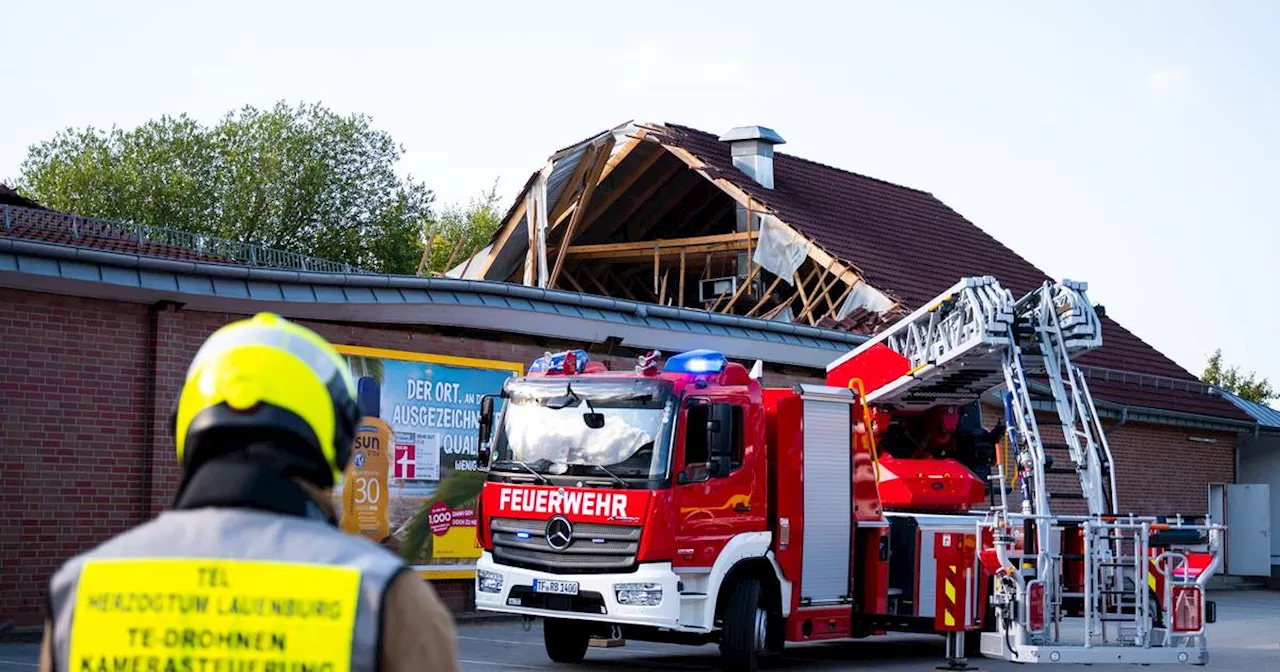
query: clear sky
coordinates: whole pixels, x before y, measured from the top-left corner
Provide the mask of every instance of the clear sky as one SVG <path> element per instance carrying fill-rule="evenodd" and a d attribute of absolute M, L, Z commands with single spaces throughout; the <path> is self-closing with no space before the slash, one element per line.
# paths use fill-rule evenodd
<path fill-rule="evenodd" d="M 1280 384 L 1280 230 L 1274 210 L 1280 178 L 1280 10 L 1278 2 L 831 2 L 372 2 L 73 2 L 8 0 L 0 10 L 0 178 L 15 177 L 28 146 L 68 126 L 132 126 L 155 116 L 185 112 L 207 123 L 241 104 L 269 105 L 278 100 L 320 102 L 340 112 L 366 112 L 407 149 L 401 168 L 435 190 L 441 202 L 466 201 L 498 179 L 506 202 L 552 151 L 628 119 L 678 122 L 717 133 L 745 123 L 771 126 L 788 141 L 781 150 L 931 192 L 1052 276 L 1089 280 L 1091 296 L 1130 329 L 1197 374 L 1213 349 Z"/>

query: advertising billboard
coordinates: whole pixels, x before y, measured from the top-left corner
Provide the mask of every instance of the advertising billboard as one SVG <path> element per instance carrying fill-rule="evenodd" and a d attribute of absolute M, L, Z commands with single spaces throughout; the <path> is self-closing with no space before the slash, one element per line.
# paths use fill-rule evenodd
<path fill-rule="evenodd" d="M 441 480 L 458 471 L 477 471 L 479 411 L 482 396 L 499 393 L 506 379 L 523 374 L 522 364 L 353 346 L 335 346 L 347 360 L 357 384 L 357 398 L 362 415 L 351 460 L 341 486 L 333 493 L 342 529 L 397 549 L 406 537 L 407 525 L 436 491 Z M 454 509 L 437 502 L 427 514 L 431 533 L 429 548 L 413 562 L 416 570 L 427 578 L 471 578 L 480 550 L 476 540 L 477 514 L 473 504 Z"/>

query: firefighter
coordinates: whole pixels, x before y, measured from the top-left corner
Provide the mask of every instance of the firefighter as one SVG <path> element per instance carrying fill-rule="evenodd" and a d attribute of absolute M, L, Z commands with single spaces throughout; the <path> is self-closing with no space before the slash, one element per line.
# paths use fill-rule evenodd
<path fill-rule="evenodd" d="M 369 541 L 338 531 L 330 495 L 351 456 L 358 418 L 353 379 L 340 355 L 316 333 L 268 313 L 218 329 L 202 346 L 189 367 L 172 422 L 181 475 L 172 510 L 67 562 L 52 578 L 40 669 L 67 672 L 108 669 L 265 672 L 271 670 L 457 670 L 452 618 L 428 583 L 411 572 L 399 557 Z"/>

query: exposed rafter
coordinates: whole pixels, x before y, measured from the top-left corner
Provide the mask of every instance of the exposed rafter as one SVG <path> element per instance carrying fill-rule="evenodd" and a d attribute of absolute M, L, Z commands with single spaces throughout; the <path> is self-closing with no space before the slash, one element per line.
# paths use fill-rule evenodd
<path fill-rule="evenodd" d="M 612 206 L 645 172 L 662 158 L 663 152 L 659 150 L 651 153 L 638 161 L 636 165 L 630 169 L 630 173 L 604 191 L 600 198 L 587 209 L 582 224 L 584 228 L 589 227 L 593 221 Z"/>
<path fill-rule="evenodd" d="M 519 201 L 508 217 L 506 223 L 500 228 L 500 232 L 484 262 L 478 272 L 481 278 L 488 272 L 499 253 L 506 244 L 520 221 L 524 217 L 527 200 L 523 191 Z M 525 190 L 527 193 L 528 185 Z"/>
<path fill-rule="evenodd" d="M 782 280 L 782 276 L 775 276 L 775 278 L 765 291 L 759 300 L 745 315 L 749 317 L 754 315 L 772 296 L 775 290 Z"/>
<path fill-rule="evenodd" d="M 560 248 L 553 269 L 549 278 L 549 286 L 554 287 L 565 258 L 566 251 L 574 235 L 583 212 L 591 206 L 591 199 L 600 180 L 613 144 L 612 137 L 605 145 L 592 155 L 590 163 L 592 164 L 583 177 L 584 183 L 579 197 L 575 203 L 568 227 L 562 237 Z M 583 166 L 587 163 L 584 156 Z"/>
<path fill-rule="evenodd" d="M 608 224 L 609 228 L 601 231 L 599 235 L 603 236 L 607 239 L 621 229 L 625 238 L 632 239 L 642 239 L 643 233 L 633 232 L 630 226 L 631 219 L 642 210 L 650 212 L 655 210 L 662 212 L 658 208 L 667 198 L 667 193 L 658 198 L 658 193 L 667 190 L 674 185 L 682 174 L 686 174 L 684 165 L 672 161 L 670 166 L 657 174 L 653 182 L 637 194 L 626 198 L 626 205 L 615 214 L 610 211 L 602 210 L 600 214 L 601 219 L 607 215 L 608 222 L 601 221 L 601 226 Z M 623 199 L 619 198 L 619 206 Z M 667 202 L 666 207 L 671 205 Z"/>
<path fill-rule="evenodd" d="M 715 300 L 700 305 L 709 310 L 736 314 L 774 316 L 794 305 L 795 322 L 810 324 L 835 316 L 858 285 L 866 283 L 859 273 L 781 219 L 769 205 L 748 193 L 749 185 L 740 186 L 667 137 L 668 128 L 642 126 L 632 135 L 597 136 L 590 146 L 561 151 L 553 160 L 571 157 L 579 163 L 571 169 L 565 184 L 544 225 L 548 235 L 547 280 L 552 287 L 565 282 L 607 295 L 631 298 L 638 296 L 682 306 L 702 291 L 698 280 L 736 274 L 739 284 Z M 779 277 L 754 263 L 761 226 L 756 216 L 768 218 L 767 225 L 808 243 L 804 267 L 790 277 Z M 525 215 L 523 201 L 496 235 L 489 256 L 475 258 L 486 277 L 499 256 L 504 259 L 503 274 L 515 263 L 511 276 L 517 282 L 535 272 L 526 253 L 523 259 L 513 254 L 511 232 Z M 732 211 L 735 205 L 749 214 L 747 231 L 733 232 Z M 575 269 L 572 278 L 565 276 L 568 267 Z M 677 160 L 663 160 L 668 153 Z"/>
<path fill-rule="evenodd" d="M 664 144 L 651 133 L 646 139 L 657 144 L 683 161 L 691 168 L 745 207 L 757 213 L 770 214 L 785 231 L 798 237 L 809 238 L 800 234 L 784 222 L 766 205 L 756 200 L 736 185 L 723 177 L 712 177 L 706 170 L 706 165 L 696 156 L 681 147 Z M 858 274 L 810 240 L 809 257 L 822 267 L 831 266 L 845 282 L 852 283 L 861 278 Z"/>
<path fill-rule="evenodd" d="M 828 303 L 829 310 L 832 306 L 831 299 L 828 293 L 832 283 L 836 282 L 839 276 L 831 273 L 830 266 L 824 268 L 822 273 L 819 277 L 819 282 L 815 294 L 815 299 L 812 303 L 807 305 L 797 317 L 797 321 L 807 318 L 816 307 L 824 300 Z M 816 318 L 814 318 L 810 323 L 816 323 Z"/>
<path fill-rule="evenodd" d="M 847 286 L 843 293 L 832 303 L 832 307 L 824 316 L 834 320 L 839 313 L 842 306 L 847 297 L 853 292 L 857 285 L 853 284 Z"/>
<path fill-rule="evenodd" d="M 684 253 L 707 253 L 732 252 L 747 249 L 752 239 L 758 237 L 758 232 L 741 232 L 737 233 L 686 238 L 620 243 L 613 243 L 570 246 L 567 250 L 567 256 L 571 258 L 588 259 L 605 259 L 615 261 L 644 261 L 655 256 L 678 256 Z"/>

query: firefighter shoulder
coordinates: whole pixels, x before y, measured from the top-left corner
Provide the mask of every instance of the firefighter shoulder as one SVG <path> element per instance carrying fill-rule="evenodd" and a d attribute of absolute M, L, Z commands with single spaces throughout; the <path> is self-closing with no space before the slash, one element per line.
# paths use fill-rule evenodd
<path fill-rule="evenodd" d="M 220 328 L 204 343 L 189 367 L 172 422 L 181 475 L 173 509 L 67 562 L 52 578 L 49 589 L 50 614 L 39 668 L 69 672 L 124 669 L 187 672 L 222 670 L 237 672 L 457 670 L 452 618 L 431 588 L 397 556 L 369 541 L 338 531 L 329 495 L 350 457 L 358 418 L 354 382 L 341 356 L 317 334 L 274 315 L 264 314 Z"/>

